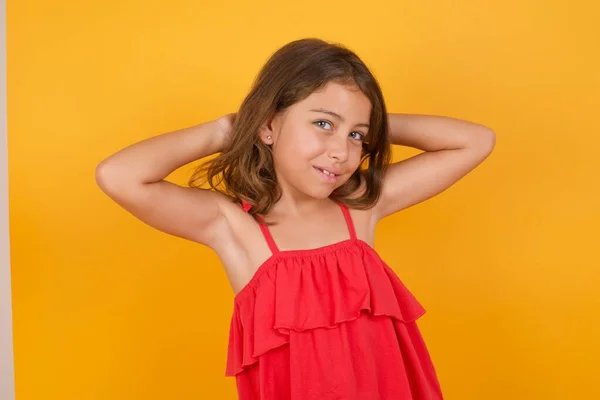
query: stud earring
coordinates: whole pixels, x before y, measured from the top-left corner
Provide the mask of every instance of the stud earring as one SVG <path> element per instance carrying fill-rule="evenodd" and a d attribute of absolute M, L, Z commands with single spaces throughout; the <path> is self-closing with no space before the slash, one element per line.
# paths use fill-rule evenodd
<path fill-rule="evenodd" d="M 268 138 L 266 139 L 271 140 L 271 136 L 270 135 L 266 137 Z"/>

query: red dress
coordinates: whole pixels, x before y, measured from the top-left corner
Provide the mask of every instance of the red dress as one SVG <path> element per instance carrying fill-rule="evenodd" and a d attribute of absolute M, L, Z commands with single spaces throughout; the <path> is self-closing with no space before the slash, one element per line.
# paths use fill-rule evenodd
<path fill-rule="evenodd" d="M 345 205 L 340 204 L 350 235 L 350 239 L 314 249 L 279 251 L 266 225 L 259 224 L 273 255 L 260 266 L 250 281 L 235 297 L 231 322 L 226 375 L 235 376 L 240 400 L 437 400 L 443 397 L 434 367 L 416 323 L 425 311 L 392 270 L 380 258 L 373 248 L 357 238 L 349 211 Z"/>

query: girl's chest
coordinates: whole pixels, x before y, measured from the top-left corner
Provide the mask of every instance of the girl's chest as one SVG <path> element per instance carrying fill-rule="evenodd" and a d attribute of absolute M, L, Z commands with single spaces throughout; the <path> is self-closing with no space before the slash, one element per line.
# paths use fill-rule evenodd
<path fill-rule="evenodd" d="M 235 294 L 240 291 L 250 280 L 261 266 L 272 256 L 274 251 L 288 251 L 317 249 L 349 240 L 351 235 L 345 222 L 333 219 L 318 221 L 289 221 L 269 226 L 265 232 L 253 220 L 247 224 L 240 224 L 229 231 L 226 238 L 221 241 L 222 245 L 215 250 L 226 272 L 230 284 Z M 374 227 L 371 223 L 370 213 L 360 210 L 352 210 L 352 220 L 357 238 L 372 246 L 374 241 Z M 268 244 L 271 239 L 272 245 Z"/>

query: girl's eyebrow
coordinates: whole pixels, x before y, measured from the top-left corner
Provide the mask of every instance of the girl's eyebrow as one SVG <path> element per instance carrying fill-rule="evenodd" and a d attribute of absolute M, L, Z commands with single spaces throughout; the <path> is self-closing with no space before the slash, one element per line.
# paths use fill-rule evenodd
<path fill-rule="evenodd" d="M 317 109 L 312 109 L 308 111 L 314 112 L 318 112 L 328 114 L 334 117 L 335 117 L 341 121 L 344 122 L 344 118 L 340 115 L 332 111 L 321 108 Z M 365 123 L 360 123 L 355 126 L 357 127 L 364 127 L 368 129 L 369 128 L 369 124 Z"/>

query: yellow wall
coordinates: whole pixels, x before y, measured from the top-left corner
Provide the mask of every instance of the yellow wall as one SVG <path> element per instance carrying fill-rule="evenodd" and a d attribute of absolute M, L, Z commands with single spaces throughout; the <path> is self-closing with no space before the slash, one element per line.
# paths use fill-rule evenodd
<path fill-rule="evenodd" d="M 599 370 L 599 214 L 600 130 L 598 112 L 600 90 L 597 11 L 561 1 L 527 2 L 440 1 L 324 2 L 228 2 L 132 0 L 48 1 L 8 0 L 8 124 L 16 382 L 17 400 L 235 399 L 234 380 L 223 377 L 233 295 L 215 255 L 205 248 L 152 230 L 112 203 L 94 184 L 94 167 L 103 157 L 137 140 L 195 124 L 237 109 L 257 71 L 273 50 L 295 38 L 315 36 L 348 44 L 372 67 L 382 84 L 390 111 L 444 114 L 490 125 L 499 135 L 494 155 L 482 166 L 446 193 L 388 219 L 378 229 L 376 247 L 429 311 L 420 323 L 438 370 L 447 399 L 600 399 L 599 387 L 593 383 Z M 184 183 L 192 166 L 179 170 L 171 179 Z"/>

